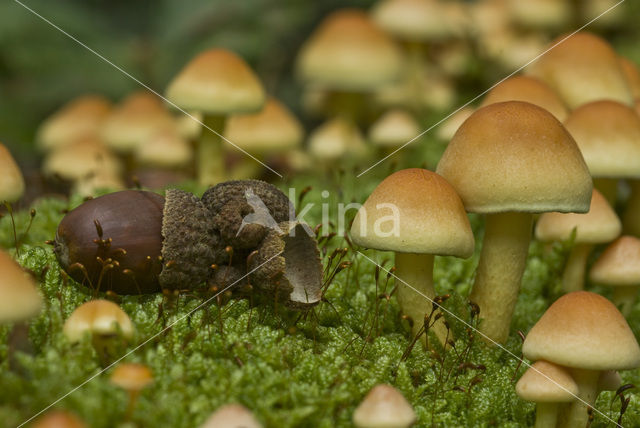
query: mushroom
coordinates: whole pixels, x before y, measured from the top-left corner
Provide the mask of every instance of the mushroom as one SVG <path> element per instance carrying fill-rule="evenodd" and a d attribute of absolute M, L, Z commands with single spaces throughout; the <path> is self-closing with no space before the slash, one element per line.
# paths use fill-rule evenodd
<path fill-rule="evenodd" d="M 483 100 L 481 107 L 498 102 L 511 101 L 522 101 L 531 103 L 547 110 L 557 118 L 561 122 L 565 120 L 568 114 L 568 110 L 564 103 L 554 91 L 546 84 L 540 80 L 533 77 L 520 75 L 509 78 L 501 82 L 490 90 Z"/>
<path fill-rule="evenodd" d="M 621 179 L 640 179 L 640 118 L 632 107 L 611 100 L 601 100 L 585 104 L 572 111 L 564 124 L 575 140 L 594 179 L 594 185 L 605 196 L 612 206 L 616 203 L 617 181 Z"/>
<path fill-rule="evenodd" d="M 414 410 L 402 394 L 397 389 L 390 385 L 384 384 L 379 384 L 372 388 L 367 395 L 355 410 L 353 414 L 353 423 L 358 428 L 406 428 L 411 426 L 416 420 L 416 416 Z"/>
<path fill-rule="evenodd" d="M 20 266 L 8 254 L 0 249 L 0 323 L 22 322 L 36 315 L 40 312 L 42 305 L 42 299 L 37 290 L 36 285 L 32 278 L 25 273 Z"/>
<path fill-rule="evenodd" d="M 527 74 L 537 77 L 549 85 L 562 98 L 569 108 L 573 110 L 582 105 L 597 100 L 612 100 L 631 106 L 633 102 L 629 88 L 618 61 L 618 56 L 608 42 L 593 34 L 583 31 L 573 34 L 560 36 L 549 45 L 554 47 L 548 50 L 536 61 L 526 69 Z"/>
<path fill-rule="evenodd" d="M 371 125 L 368 136 L 371 143 L 380 149 L 381 153 L 387 155 L 392 153 L 401 146 L 410 141 L 419 135 L 421 131 L 419 125 L 413 116 L 405 110 L 396 108 L 386 112 Z"/>
<path fill-rule="evenodd" d="M 312 132 L 309 137 L 309 150 L 312 156 L 320 161 L 332 166 L 337 159 L 361 158 L 366 154 L 367 150 L 364 140 L 357 126 L 352 122 L 338 117 L 330 120 L 321 125 Z"/>
<path fill-rule="evenodd" d="M 85 95 L 77 98 L 68 103 L 41 124 L 36 133 L 36 144 L 43 151 L 48 151 L 74 142 L 79 139 L 98 136 L 101 127 L 112 108 L 111 103 L 103 97 L 98 95 Z"/>
<path fill-rule="evenodd" d="M 141 391 L 153 382 L 153 375 L 150 369 L 146 366 L 142 364 L 132 363 L 121 363 L 112 371 L 110 378 L 110 382 L 128 392 L 129 398 L 125 419 L 129 420 L 133 413 L 137 399 Z"/>
<path fill-rule="evenodd" d="M 558 405 L 561 403 L 569 403 L 575 400 L 579 392 L 577 384 L 564 367 L 542 360 L 532 364 L 529 368 L 519 380 L 516 385 L 516 393 L 522 399 L 536 403 L 536 419 L 535 428 L 555 428 L 558 414 Z"/>
<path fill-rule="evenodd" d="M 85 428 L 88 426 L 72 413 L 62 410 L 52 410 L 37 419 L 32 426 L 32 428 Z"/>
<path fill-rule="evenodd" d="M 622 56 L 618 56 L 619 62 L 628 84 L 631 90 L 632 95 L 635 100 L 640 99 L 640 70 L 636 64 L 630 60 Z"/>
<path fill-rule="evenodd" d="M 588 415 L 587 406 L 593 406 L 598 392 L 598 384 L 602 371 L 631 369 L 640 367 L 640 348 L 625 319 L 612 303 L 605 298 L 594 293 L 583 291 L 576 291 L 563 296 L 553 303 L 527 335 L 522 348 L 524 356 L 531 360 L 545 360 L 568 368 L 571 375 L 578 386 L 578 399 L 560 414 L 561 426 L 571 428 L 581 428 L 587 425 Z"/>
<path fill-rule="evenodd" d="M 550 30 L 564 27 L 570 24 L 573 12 L 571 3 L 561 0 L 531 0 L 524 2 L 517 0 L 508 0 L 506 3 L 509 13 L 516 25 L 540 31 Z"/>
<path fill-rule="evenodd" d="M 256 419 L 254 415 L 245 407 L 239 404 L 227 404 L 216 410 L 205 422 L 200 428 L 261 428 L 262 426 Z"/>
<path fill-rule="evenodd" d="M 434 255 L 449 255 L 466 258 L 472 255 L 474 248 L 474 238 L 462 202 L 451 185 L 438 174 L 422 169 L 406 169 L 394 173 L 382 181 L 367 199 L 356 215 L 350 231 L 353 242 L 364 247 L 395 252 L 396 275 L 400 282 L 397 289 L 398 301 L 403 312 L 413 320 L 413 331 L 416 335 L 424 326 L 425 317 L 430 313 L 435 293 L 433 282 L 433 271 Z M 447 335 L 451 338 L 439 311 L 435 311 L 433 330 L 441 343 L 446 345 Z"/>
<path fill-rule="evenodd" d="M 532 226 L 532 214 L 549 211 L 572 212 L 588 212 L 592 191 L 592 181 L 578 147 L 562 125 L 551 113 L 533 104 L 517 101 L 490 104 L 479 109 L 466 120 L 452 139 L 439 162 L 436 171 L 450 183 L 460 196 L 467 211 L 485 214 L 485 232 L 482 250 L 470 299 L 480 306 L 480 329 L 491 341 L 502 343 L 507 339 L 511 320 L 527 258 Z"/>
<path fill-rule="evenodd" d="M 175 125 L 157 129 L 136 148 L 134 153 L 135 161 L 140 167 L 135 173 L 143 187 L 160 188 L 184 180 L 188 175 L 193 157 L 193 151 L 189 143 L 179 132 Z"/>
<path fill-rule="evenodd" d="M 254 73 L 242 59 L 232 52 L 222 49 L 210 49 L 196 56 L 171 82 L 166 92 L 166 96 L 172 103 L 185 110 L 202 112 L 204 126 L 198 147 L 197 160 L 198 179 L 201 184 L 213 185 L 223 180 L 225 176 L 224 158 L 221 139 L 226 118 L 229 114 L 255 112 L 261 109 L 265 101 L 264 89 Z"/>
<path fill-rule="evenodd" d="M 595 188 L 592 195 L 590 209 L 586 214 L 549 212 L 541 215 L 536 225 L 535 232 L 536 238 L 542 241 L 559 241 L 569 239 L 575 230 L 575 241 L 565 267 L 563 278 L 563 287 L 565 292 L 577 291 L 583 289 L 587 258 L 595 244 L 600 244 L 610 242 L 620 235 L 621 229 L 621 224 L 615 212 L 603 196 Z"/>
<path fill-rule="evenodd" d="M 608 246 L 591 267 L 590 276 L 591 281 L 603 285 L 614 287 L 613 302 L 625 317 L 630 315 L 636 299 L 640 285 L 640 239 L 632 236 L 622 236 Z"/>
<path fill-rule="evenodd" d="M 1 142 L 0 145 L 0 171 L 3 171 L 0 175 L 0 203 L 5 202 L 15 202 L 24 194 L 25 186 L 24 179 L 20 169 L 9 151 Z"/>
<path fill-rule="evenodd" d="M 440 124 L 435 135 L 440 139 L 447 142 L 452 139 L 458 129 L 468 118 L 475 110 L 473 107 L 467 106 L 458 110 L 447 118 L 444 122 Z"/>

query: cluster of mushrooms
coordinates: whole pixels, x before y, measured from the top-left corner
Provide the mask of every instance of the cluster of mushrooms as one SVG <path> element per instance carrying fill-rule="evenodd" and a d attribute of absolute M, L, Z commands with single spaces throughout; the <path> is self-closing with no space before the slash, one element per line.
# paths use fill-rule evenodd
<path fill-rule="evenodd" d="M 201 197 L 170 188 L 164 195 L 140 190 L 125 190 L 89 200 L 63 217 L 53 243 L 56 257 L 69 276 L 97 293 L 140 294 L 197 288 L 216 292 L 230 287 L 241 296 L 257 292 L 300 310 L 322 300 L 322 267 L 317 243 L 308 226 L 296 220 L 291 201 L 274 186 L 259 180 L 225 180 L 258 176 L 261 162 L 300 170 L 389 153 L 421 133 L 416 118 L 426 111 L 451 108 L 456 90 L 451 83 L 475 50 L 507 68 L 521 65 L 548 46 L 540 30 L 567 28 L 576 12 L 567 1 L 486 0 L 474 2 L 443 2 L 432 0 L 383 0 L 370 11 L 340 10 L 328 15 L 300 50 L 295 67 L 304 85 L 303 105 L 307 113 L 327 120 L 312 132 L 303 150 L 304 127 L 285 105 L 266 93 L 259 79 L 240 57 L 224 48 L 202 51 L 177 74 L 165 91 L 167 104 L 182 115 L 178 117 L 153 93 L 136 91 L 115 107 L 102 96 L 88 95 L 75 99 L 43 123 L 37 134 L 37 146 L 44 154 L 43 173 L 72 183 L 74 192 L 90 196 L 97 188 L 124 189 L 129 175 L 154 188 L 192 176 L 209 188 Z M 434 255 L 469 258 L 476 248 L 467 213 L 485 215 L 484 240 L 469 300 L 479 307 L 480 335 L 494 346 L 507 342 L 532 236 L 543 242 L 564 241 L 572 244 L 562 280 L 566 294 L 554 303 L 525 337 L 522 354 L 533 363 L 515 386 L 520 398 L 538 403 L 536 427 L 585 427 L 599 391 L 615 390 L 622 384 L 617 371 L 640 367 L 640 348 L 625 319 L 634 310 L 640 275 L 640 72 L 635 64 L 617 54 L 605 40 L 585 31 L 552 41 L 554 47 L 521 74 L 502 81 L 488 92 L 478 108 L 465 107 L 439 128 L 437 137 L 450 142 L 434 171 L 420 168 L 400 169 L 381 182 L 358 211 L 351 228 L 351 241 L 362 247 L 394 252 L 398 303 L 413 325 L 413 334 L 421 334 L 426 315 L 435 315 L 430 331 L 446 347 L 454 338 L 444 322 L 448 315 L 430 311 L 436 294 L 433 278 Z M 136 328 L 126 313 L 110 300 L 94 299 L 77 308 L 65 322 L 64 334 L 72 344 L 89 334 L 104 366 L 114 357 L 114 336 L 131 341 Z M 35 284 L 6 252 L 0 254 L 2 323 L 22 323 L 41 311 L 42 301 Z M 410 426 L 417 418 L 408 402 L 389 384 L 375 386 L 352 415 L 357 427 Z M 138 364 L 119 364 L 110 381 L 129 392 L 129 415 L 141 390 L 154 380 L 149 368 Z M 7 150 L 0 143 L 0 201 L 17 201 L 26 190 L 22 174 Z M 261 426 L 247 408 L 229 404 L 217 410 L 203 426 Z M 43 417 L 37 426 L 85 426 L 75 416 L 57 410 Z M 587 276 L 592 283 L 615 287 L 612 302 L 584 289 Z M 380 230 L 390 213 L 379 206 L 394 206 L 399 214 L 398 230 Z M 588 261 L 595 247 L 608 244 L 593 264 Z M 361 123 L 370 124 L 367 139 L 361 134 Z"/>

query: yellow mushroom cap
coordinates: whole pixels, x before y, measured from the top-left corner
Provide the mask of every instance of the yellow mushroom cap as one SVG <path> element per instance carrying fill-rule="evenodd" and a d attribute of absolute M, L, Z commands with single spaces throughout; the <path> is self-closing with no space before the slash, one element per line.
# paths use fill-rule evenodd
<path fill-rule="evenodd" d="M 72 193 L 77 194 L 83 197 L 94 196 L 98 190 L 106 190 L 117 191 L 127 189 L 124 181 L 119 174 L 112 171 L 99 169 L 88 176 L 80 180 L 76 180 L 73 184 L 72 189 Z"/>
<path fill-rule="evenodd" d="M 129 96 L 106 118 L 101 131 L 101 135 L 106 145 L 119 152 L 130 152 L 134 150 L 159 129 L 171 126 L 175 126 L 173 118 L 156 95 L 146 91 L 138 91 Z"/>
<path fill-rule="evenodd" d="M 572 137 L 553 115 L 540 107 L 525 102 L 510 101 L 486 106 L 474 112 L 460 127 L 446 149 L 437 167 L 437 171 L 456 189 L 468 211 L 482 213 L 513 212 L 544 212 L 549 211 L 572 212 L 587 212 L 592 194 L 592 180 L 579 150 Z"/>
<path fill-rule="evenodd" d="M 153 382 L 153 375 L 150 369 L 146 365 L 134 363 L 120 363 L 113 371 L 110 377 L 110 382 L 128 391 L 140 391 L 151 383 Z"/>
<path fill-rule="evenodd" d="M 18 264 L 5 252 L 0 249 L 0 323 L 6 323 L 28 319 L 36 315 L 40 312 L 42 304 L 42 299 L 37 290 L 36 285 L 32 278 L 26 274 Z"/>
<path fill-rule="evenodd" d="M 412 41 L 426 41 L 451 37 L 457 34 L 457 29 L 448 18 L 445 2 L 430 0 L 382 0 L 375 5 L 372 11 L 372 18 L 380 28 L 397 38 Z"/>
<path fill-rule="evenodd" d="M 8 149 L 0 142 L 0 203 L 4 201 L 13 202 L 17 201 L 23 195 L 25 188 L 24 178 L 20 169 Z"/>
<path fill-rule="evenodd" d="M 189 62 L 177 76 L 171 82 L 166 92 L 167 98 L 182 109 L 198 111 L 207 114 L 227 115 L 233 113 L 258 111 L 263 105 L 265 101 L 265 94 L 262 85 L 257 77 L 244 60 L 232 52 L 222 49 L 212 49 L 201 53 Z"/>
<path fill-rule="evenodd" d="M 325 122 L 312 132 L 309 137 L 309 151 L 313 157 L 320 159 L 326 159 L 331 160 L 339 158 L 342 156 L 350 156 L 359 157 L 364 155 L 367 151 L 367 147 L 358 127 L 353 123 L 338 117 Z"/>
<path fill-rule="evenodd" d="M 628 59 L 624 57 L 619 57 L 620 65 L 623 72 L 627 80 L 632 95 L 634 99 L 640 98 L 640 70 L 637 65 Z"/>
<path fill-rule="evenodd" d="M 62 410 L 52 410 L 36 420 L 31 428 L 85 428 L 88 426 L 85 424 L 73 414 Z"/>
<path fill-rule="evenodd" d="M 253 414 L 244 406 L 237 404 L 227 404 L 216 410 L 205 422 L 200 428 L 261 428 L 262 426 L 255 418 Z"/>
<path fill-rule="evenodd" d="M 545 109 L 555 116 L 561 122 L 565 120 L 568 114 L 567 108 L 557 94 L 546 84 L 538 79 L 527 76 L 516 76 L 505 80 L 492 89 L 486 96 L 480 106 L 484 106 L 498 102 L 511 101 L 522 101 L 537 105 Z"/>
<path fill-rule="evenodd" d="M 570 21 L 573 11 L 570 3 L 564 0 L 529 0 L 525 1 L 517 0 L 508 0 L 507 5 L 510 14 L 517 26 L 522 26 L 539 29 L 546 29 L 562 27 L 567 25 Z"/>
<path fill-rule="evenodd" d="M 269 97 L 262 110 L 256 113 L 232 115 L 227 122 L 224 134 L 227 139 L 242 148 L 254 152 L 275 152 L 288 150 L 300 146 L 304 137 L 304 130 L 300 122 L 286 106 L 274 98 Z"/>
<path fill-rule="evenodd" d="M 386 428 L 391 427 L 398 428 L 411 426 L 416 421 L 416 416 L 412 407 L 400 392 L 395 388 L 389 385 L 384 384 L 380 384 L 371 389 L 367 395 L 353 413 L 353 423 L 358 428 Z"/>
<path fill-rule="evenodd" d="M 366 91 L 373 90 L 378 86 L 398 78 L 401 71 L 402 57 L 400 50 L 389 37 L 370 20 L 365 12 L 353 9 L 344 9 L 333 13 L 324 20 L 302 47 L 296 65 L 299 76 L 307 83 L 314 84 L 330 89 L 362 90 Z"/>
<path fill-rule="evenodd" d="M 640 177 L 640 118 L 632 108 L 614 101 L 603 100 L 586 104 L 574 110 L 565 121 L 564 125 L 574 138 L 588 166 L 592 176 L 597 177 L 621 178 L 626 177 Z"/>
<path fill-rule="evenodd" d="M 79 342 L 86 333 L 102 336 L 108 336 L 119 333 L 126 338 L 130 338 L 133 336 L 134 328 L 129 316 L 115 303 L 105 300 L 100 299 L 87 302 L 77 308 L 65 322 L 63 329 L 64 334 L 70 342 Z"/>
<path fill-rule="evenodd" d="M 92 95 L 84 95 L 73 100 L 64 106 L 56 113 L 44 121 L 37 131 L 36 140 L 38 147 L 43 150 L 49 150 L 72 143 L 80 138 L 97 135 L 104 121 L 108 115 L 111 109 L 111 103 L 102 96 Z"/>
<path fill-rule="evenodd" d="M 547 361 L 541 360 L 534 363 L 523 375 L 516 384 L 516 392 L 519 397 L 527 401 L 540 403 L 549 402 L 561 403 L 574 401 L 579 392 L 577 384 L 565 368 Z"/>
<path fill-rule="evenodd" d="M 380 183 L 367 199 L 356 215 L 351 228 L 351 235 L 354 242 L 364 247 L 408 253 L 447 255 L 459 257 L 469 257 L 474 251 L 474 239 L 466 213 L 459 197 L 453 188 L 444 178 L 433 172 L 423 169 L 413 168 L 395 172 Z M 393 233 L 392 227 L 397 221 L 397 233 Z"/>
<path fill-rule="evenodd" d="M 563 99 L 570 109 L 574 109 L 583 104 L 596 100 L 605 99 L 617 101 L 627 105 L 632 105 L 633 100 L 627 83 L 616 54 L 612 47 L 602 38 L 587 32 L 580 32 L 568 37 L 564 35 L 553 41 L 550 46 L 554 46 L 527 69 L 528 73 L 539 78 L 549 85 Z"/>
<path fill-rule="evenodd" d="M 593 282 L 605 285 L 614 286 L 640 286 L 640 239 L 633 236 L 622 236 L 607 247 L 592 267 L 590 273 L 590 278 Z"/>
<path fill-rule="evenodd" d="M 626 321 L 618 309 L 607 299 L 597 294 L 585 291 L 578 291 L 564 295 L 552 304 L 530 331 L 523 344 L 523 355 L 530 360 L 545 360 L 567 367 L 594 370 L 620 370 L 640 367 L 640 348 Z"/>
<path fill-rule="evenodd" d="M 400 146 L 410 141 L 419 135 L 421 130 L 417 122 L 412 115 L 405 110 L 401 109 L 394 109 L 388 111 L 377 120 L 371 127 L 369 131 L 369 139 L 374 145 L 378 146 L 395 147 Z"/>
<path fill-rule="evenodd" d="M 538 240 L 545 241 L 564 240 L 568 239 L 576 228 L 575 242 L 594 244 L 610 242 L 621 234 L 621 224 L 620 220 L 615 212 L 601 193 L 594 188 L 589 212 L 583 214 L 550 212 L 541 214 L 536 225 L 535 235 Z"/>
<path fill-rule="evenodd" d="M 180 134 L 175 125 L 155 130 L 145 141 L 136 148 L 135 155 L 140 164 L 148 166 L 153 166 L 161 168 L 181 168 L 189 165 L 193 156 L 193 152 L 190 144 Z"/>
<path fill-rule="evenodd" d="M 85 179 L 90 177 L 100 171 L 107 172 L 111 175 L 119 175 L 122 169 L 120 162 L 116 156 L 98 139 L 94 137 L 88 137 L 59 148 L 51 152 L 44 160 L 43 169 L 44 173 L 48 175 L 57 175 L 64 179 L 74 181 Z"/>

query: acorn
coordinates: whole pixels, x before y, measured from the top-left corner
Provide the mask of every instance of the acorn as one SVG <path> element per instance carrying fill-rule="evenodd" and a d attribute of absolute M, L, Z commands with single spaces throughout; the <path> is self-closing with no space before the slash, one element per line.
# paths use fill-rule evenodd
<path fill-rule="evenodd" d="M 171 189 L 166 192 L 166 198 L 151 192 L 135 190 L 120 191 L 89 200 L 68 213 L 59 224 L 54 243 L 54 251 L 61 266 L 76 281 L 91 287 L 96 292 L 110 290 L 119 294 L 139 294 L 156 292 L 164 288 L 173 288 L 205 282 L 208 275 L 208 267 L 215 262 L 215 249 L 218 245 L 217 238 L 207 219 L 209 214 L 197 197 L 181 190 Z"/>

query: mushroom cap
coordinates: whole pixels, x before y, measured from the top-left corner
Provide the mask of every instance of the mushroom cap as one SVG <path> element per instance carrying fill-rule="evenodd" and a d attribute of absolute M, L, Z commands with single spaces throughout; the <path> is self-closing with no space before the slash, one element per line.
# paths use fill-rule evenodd
<path fill-rule="evenodd" d="M 397 78 L 401 72 L 402 58 L 400 50 L 389 37 L 370 20 L 365 12 L 353 9 L 344 9 L 333 13 L 324 20 L 302 47 L 296 65 L 298 74 L 306 83 L 317 84 L 329 89 L 359 90 L 368 91 Z"/>
<path fill-rule="evenodd" d="M 584 214 L 548 212 L 541 215 L 536 225 L 535 235 L 538 240 L 544 241 L 565 240 L 570 237 L 574 229 L 576 229 L 575 242 L 594 244 L 610 242 L 621 234 L 621 222 L 613 209 L 599 191 L 593 190 L 589 212 Z"/>
<path fill-rule="evenodd" d="M 36 139 L 37 146 L 43 150 L 48 150 L 71 143 L 82 137 L 93 136 L 99 134 L 99 130 L 110 111 L 112 106 L 110 102 L 102 96 L 94 95 L 85 95 L 72 100 L 51 116 L 44 121 L 40 126 L 37 132 Z"/>
<path fill-rule="evenodd" d="M 625 57 L 619 56 L 619 60 L 621 68 L 624 74 L 634 99 L 640 98 L 640 70 L 637 65 Z"/>
<path fill-rule="evenodd" d="M 42 304 L 42 299 L 37 290 L 36 285 L 32 278 L 26 274 L 18 264 L 5 252 L 0 249 L 0 323 L 5 323 L 24 320 L 32 317 L 40 312 Z"/>
<path fill-rule="evenodd" d="M 94 196 L 98 190 L 104 190 L 117 191 L 127 189 L 124 181 L 118 174 L 108 170 L 98 170 L 79 181 L 74 181 L 72 188 L 72 193 L 77 194 L 83 197 Z"/>
<path fill-rule="evenodd" d="M 523 355 L 530 360 L 545 360 L 567 367 L 592 370 L 620 370 L 640 367 L 640 348 L 626 321 L 618 309 L 607 299 L 597 294 L 585 291 L 578 291 L 564 295 L 552 304 L 530 331 L 523 344 Z"/>
<path fill-rule="evenodd" d="M 611 286 L 640 286 L 640 239 L 636 237 L 627 235 L 620 237 L 608 246 L 593 265 L 590 271 L 590 280 L 596 283 Z"/>
<path fill-rule="evenodd" d="M 412 115 L 405 110 L 401 109 L 394 109 L 388 111 L 383 115 L 373 124 L 369 130 L 369 138 L 372 143 L 377 146 L 388 147 L 395 147 L 400 146 L 410 141 L 419 135 L 421 130 L 417 122 Z"/>
<path fill-rule="evenodd" d="M 547 361 L 541 360 L 534 363 L 523 375 L 516 384 L 516 392 L 519 397 L 527 401 L 542 403 L 547 402 L 561 403 L 574 401 L 579 391 L 576 382 L 565 368 Z"/>
<path fill-rule="evenodd" d="M 391 428 L 408 427 L 414 423 L 416 419 L 414 410 L 402 394 L 395 388 L 389 385 L 384 384 L 380 384 L 372 388 L 367 395 L 353 413 L 353 422 L 356 427 L 361 428 Z"/>
<path fill-rule="evenodd" d="M 87 428 L 86 424 L 73 414 L 62 410 L 52 410 L 37 419 L 32 426 L 32 428 Z"/>
<path fill-rule="evenodd" d="M 134 328 L 129 316 L 116 304 L 107 300 L 98 299 L 87 302 L 75 309 L 74 311 L 65 322 L 63 329 L 64 334 L 71 343 L 78 342 L 83 338 L 84 334 L 88 332 L 94 335 L 101 335 L 108 336 L 119 333 L 126 338 L 130 338 L 133 336 Z"/>
<path fill-rule="evenodd" d="M 200 428 L 236 428 L 240 427 L 245 428 L 261 428 L 262 426 L 255 418 L 253 414 L 245 407 L 239 404 L 227 404 L 217 409 L 205 422 Z"/>
<path fill-rule="evenodd" d="M 24 178 L 20 169 L 8 149 L 0 142 L 0 202 L 6 201 L 11 202 L 15 202 L 23 195 L 25 188 Z"/>
<path fill-rule="evenodd" d="M 107 118 L 102 126 L 101 135 L 106 145 L 114 150 L 122 152 L 130 152 L 140 145 L 160 128 L 174 126 L 174 120 L 157 96 L 147 91 L 138 91 L 128 96 Z"/>
<path fill-rule="evenodd" d="M 493 88 L 485 97 L 481 105 L 484 106 L 498 102 L 511 101 L 523 101 L 536 105 L 545 109 L 555 116 L 561 122 L 565 120 L 568 114 L 568 110 L 557 94 L 546 84 L 537 78 L 522 75 L 512 77 L 505 80 Z"/>
<path fill-rule="evenodd" d="M 177 127 L 173 125 L 156 130 L 145 139 L 140 145 L 136 147 L 135 153 L 136 159 L 143 165 L 154 166 L 161 168 L 181 168 L 189 165 L 193 156 L 193 152 L 191 146 L 178 131 Z"/>
<path fill-rule="evenodd" d="M 150 369 L 146 365 L 134 363 L 121 363 L 112 371 L 110 378 L 111 383 L 128 391 L 140 391 L 151 383 L 153 382 L 153 375 Z"/>
<path fill-rule="evenodd" d="M 211 49 L 201 53 L 189 62 L 171 82 L 166 92 L 167 98 L 182 109 L 198 111 L 206 114 L 227 115 L 233 113 L 258 111 L 263 105 L 265 101 L 265 95 L 263 87 L 256 75 L 242 59 L 234 53 L 224 49 Z"/>
<path fill-rule="evenodd" d="M 116 156 L 98 139 L 94 137 L 87 137 L 59 148 L 49 154 L 44 160 L 43 169 L 44 173 L 48 175 L 57 175 L 64 179 L 74 181 L 88 178 L 100 171 L 112 175 L 120 175 L 122 168 L 120 162 Z"/>
<path fill-rule="evenodd" d="M 585 103 L 602 99 L 614 100 L 630 106 L 633 100 L 623 72 L 620 67 L 617 55 L 608 42 L 593 34 L 586 32 L 580 32 L 569 36 L 563 34 L 549 45 L 554 47 L 549 50 L 527 69 L 528 73 L 543 80 L 563 99 L 570 109 L 574 109 Z"/>
<path fill-rule="evenodd" d="M 507 5 L 510 15 L 516 24 L 516 26 L 523 26 L 536 29 L 546 29 L 562 27 L 567 25 L 570 21 L 573 11 L 570 4 L 564 0 L 531 0 L 527 1 L 515 0 L 508 0 Z"/>
<path fill-rule="evenodd" d="M 433 172 L 423 169 L 413 168 L 398 171 L 384 179 L 369 196 L 356 215 L 351 228 L 351 237 L 356 244 L 369 248 L 407 253 L 449 255 L 468 258 L 474 251 L 474 239 L 467 216 L 461 201 L 454 189 L 444 178 Z M 392 218 L 398 229 L 397 234 L 385 226 Z"/>
<path fill-rule="evenodd" d="M 304 130 L 300 122 L 286 106 L 273 97 L 269 97 L 262 110 L 256 113 L 232 115 L 227 121 L 224 135 L 233 143 L 244 149 L 259 152 L 273 152 L 289 150 L 301 145 L 304 135 Z"/>
<path fill-rule="evenodd" d="M 510 101 L 488 105 L 477 110 L 462 124 L 449 144 L 437 166 L 437 171 L 456 189 L 468 211 L 482 213 L 513 212 L 544 212 L 549 211 L 572 212 L 588 212 L 592 190 L 592 181 L 581 154 L 572 137 L 552 114 L 542 108 L 526 102 Z"/>
<path fill-rule="evenodd" d="M 375 5 L 372 11 L 372 18 L 377 25 L 388 33 L 397 38 L 412 41 L 425 41 L 448 38 L 457 35 L 456 29 L 447 18 L 446 3 L 441 1 L 425 0 L 382 0 Z"/>
<path fill-rule="evenodd" d="M 630 177 L 640 178 L 640 118 L 633 108 L 614 101 L 602 100 L 585 104 L 572 111 L 564 123 L 566 128 L 574 138 L 588 166 L 592 176 L 617 178 Z"/>
<path fill-rule="evenodd" d="M 444 122 L 440 124 L 437 130 L 437 136 L 441 139 L 447 141 L 451 140 L 457 131 L 460 126 L 472 115 L 475 110 L 474 107 L 468 106 L 462 108 L 447 118 Z"/>
<path fill-rule="evenodd" d="M 358 127 L 351 122 L 339 117 L 337 117 L 322 124 L 311 133 L 309 137 L 309 151 L 315 158 L 322 159 L 336 159 L 346 155 L 347 156 L 362 157 L 367 151 L 367 147 Z"/>

